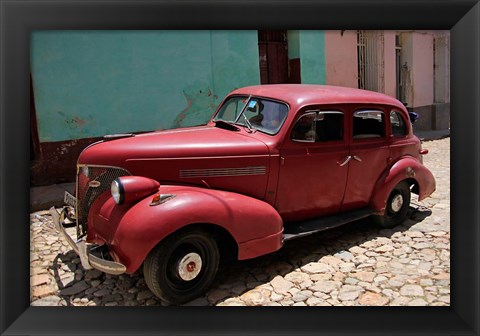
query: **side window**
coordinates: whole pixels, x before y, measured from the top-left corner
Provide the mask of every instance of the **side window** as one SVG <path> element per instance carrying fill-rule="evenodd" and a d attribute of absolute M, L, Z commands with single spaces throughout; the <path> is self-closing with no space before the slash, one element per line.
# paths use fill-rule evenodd
<path fill-rule="evenodd" d="M 343 124 L 344 126 L 343 117 L 343 113 L 338 111 L 320 111 L 316 119 L 316 133 L 318 137 L 317 141 L 323 142 L 330 141 L 338 141 L 343 139 Z"/>
<path fill-rule="evenodd" d="M 292 140 L 304 142 L 317 142 L 338 141 L 343 139 L 343 112 L 335 111 L 309 111 L 302 116 L 296 123 L 293 129 L 292 136 Z"/>
<path fill-rule="evenodd" d="M 404 120 L 399 112 L 393 111 L 390 113 L 391 129 L 393 136 L 398 137 L 405 136 L 407 133 L 407 128 Z"/>
<path fill-rule="evenodd" d="M 377 110 L 359 110 L 354 112 L 353 119 L 353 139 L 373 138 L 384 137 L 385 135 L 385 119 L 383 111 Z"/>
<path fill-rule="evenodd" d="M 300 117 L 294 126 L 292 133 L 292 140 L 296 141 L 305 142 L 315 142 L 316 138 L 315 125 L 315 119 L 318 112 L 308 112 Z"/>

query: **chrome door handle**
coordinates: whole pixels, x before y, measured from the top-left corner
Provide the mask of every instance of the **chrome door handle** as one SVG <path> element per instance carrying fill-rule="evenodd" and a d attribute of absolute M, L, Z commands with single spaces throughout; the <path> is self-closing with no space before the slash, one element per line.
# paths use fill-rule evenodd
<path fill-rule="evenodd" d="M 362 159 L 357 156 L 354 155 L 352 158 L 359 162 L 362 162 Z"/>
<path fill-rule="evenodd" d="M 352 156 L 347 156 L 345 160 L 343 160 L 345 161 L 341 163 L 339 162 L 336 163 L 339 164 L 340 168 L 341 167 L 347 164 L 352 158 Z"/>

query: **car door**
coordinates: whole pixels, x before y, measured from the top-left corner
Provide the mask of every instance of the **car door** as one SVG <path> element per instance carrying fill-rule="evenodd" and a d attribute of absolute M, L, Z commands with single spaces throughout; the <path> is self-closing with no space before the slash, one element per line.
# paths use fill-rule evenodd
<path fill-rule="evenodd" d="M 280 167 L 277 197 L 275 205 L 280 214 L 285 221 L 294 221 L 337 213 L 340 209 L 344 194 L 347 177 L 347 166 L 341 166 L 342 159 L 348 155 L 348 146 L 345 134 L 346 123 L 343 110 L 336 108 L 309 108 L 300 113 L 290 130 L 280 150 Z"/>
<path fill-rule="evenodd" d="M 341 212 L 345 211 L 367 207 L 374 190 L 375 184 L 389 163 L 389 143 L 386 128 L 386 114 L 383 108 L 379 106 L 358 106 L 351 109 L 350 118 L 350 150 L 349 155 L 346 159 L 348 160 L 348 176 L 346 190 Z"/>

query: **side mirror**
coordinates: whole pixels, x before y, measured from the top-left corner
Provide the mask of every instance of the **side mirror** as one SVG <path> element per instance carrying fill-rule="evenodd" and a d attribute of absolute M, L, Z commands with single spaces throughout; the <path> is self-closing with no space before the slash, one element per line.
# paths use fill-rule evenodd
<path fill-rule="evenodd" d="M 412 126 L 419 117 L 419 115 L 415 112 L 409 112 L 409 117 L 412 124 Z"/>

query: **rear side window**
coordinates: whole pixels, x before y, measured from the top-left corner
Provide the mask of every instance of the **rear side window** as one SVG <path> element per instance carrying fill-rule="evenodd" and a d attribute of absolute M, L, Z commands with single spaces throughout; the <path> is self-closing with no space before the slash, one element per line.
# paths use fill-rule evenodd
<path fill-rule="evenodd" d="M 307 111 L 296 123 L 293 129 L 292 136 L 292 140 L 303 142 L 318 142 L 339 141 L 343 140 L 343 133 L 344 119 L 343 112 L 337 111 Z"/>
<path fill-rule="evenodd" d="M 384 112 L 380 110 L 359 110 L 354 112 L 353 119 L 353 139 L 376 138 L 385 137 L 385 119 Z"/>
<path fill-rule="evenodd" d="M 322 111 L 318 113 L 316 120 L 316 133 L 318 137 L 318 142 L 334 141 L 338 141 L 343 139 L 343 113 L 338 111 Z"/>
<path fill-rule="evenodd" d="M 391 129 L 393 136 L 398 137 L 404 136 L 407 135 L 407 127 L 405 122 L 403 118 L 400 113 L 396 111 L 392 111 L 390 114 Z"/>

